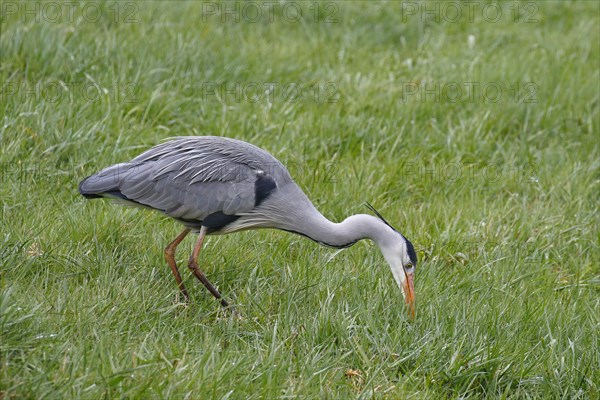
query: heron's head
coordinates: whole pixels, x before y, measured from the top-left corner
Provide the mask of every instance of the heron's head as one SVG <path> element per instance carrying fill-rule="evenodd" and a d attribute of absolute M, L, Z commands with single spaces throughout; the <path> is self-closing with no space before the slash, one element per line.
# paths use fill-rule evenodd
<path fill-rule="evenodd" d="M 367 203 L 368 207 L 392 230 L 378 243 L 384 257 L 390 266 L 395 280 L 402 291 L 403 296 L 409 308 L 410 316 L 414 319 L 415 311 L 414 276 L 417 263 L 417 256 L 414 248 L 411 242 L 393 227 L 371 206 Z"/>
<path fill-rule="evenodd" d="M 414 319 L 415 311 L 414 277 L 417 261 L 417 257 L 412 243 L 396 230 L 397 238 L 394 244 L 380 247 L 384 257 L 391 267 L 392 273 L 398 285 L 401 289 L 405 300 L 409 308 L 410 316 Z"/>

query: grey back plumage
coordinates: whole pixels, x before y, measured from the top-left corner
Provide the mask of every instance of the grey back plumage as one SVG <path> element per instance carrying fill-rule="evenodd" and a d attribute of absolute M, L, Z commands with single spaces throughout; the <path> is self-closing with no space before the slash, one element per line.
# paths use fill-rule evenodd
<path fill-rule="evenodd" d="M 232 216 L 249 213 L 281 187 L 293 182 L 286 168 L 275 158 L 267 152 L 248 143 L 228 138 L 208 136 L 198 137 L 179 137 L 156 146 L 138 156 L 129 162 L 113 165 L 87 178 L 80 183 L 79 190 L 85 197 L 110 197 L 159 210 L 172 217 L 193 226 L 208 217 L 216 213 Z"/>

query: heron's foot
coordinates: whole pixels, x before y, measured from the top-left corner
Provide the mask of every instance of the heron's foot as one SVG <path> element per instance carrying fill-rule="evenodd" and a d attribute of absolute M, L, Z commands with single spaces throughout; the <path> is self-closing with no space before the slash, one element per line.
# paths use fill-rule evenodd
<path fill-rule="evenodd" d="M 241 321 L 244 319 L 242 314 L 236 309 L 238 308 L 233 308 L 231 311 L 232 315 L 231 313 L 232 318 L 237 319 L 235 320 Z"/>
<path fill-rule="evenodd" d="M 227 317 L 236 320 L 240 321 L 243 320 L 243 315 L 238 311 L 238 307 L 234 305 L 228 305 L 222 307 L 223 316 L 227 315 Z"/>
<path fill-rule="evenodd" d="M 190 301 L 190 298 L 185 287 L 184 288 L 183 285 L 180 287 L 180 291 L 178 295 L 181 295 L 183 298 L 183 302 L 187 305 L 189 305 Z"/>
<path fill-rule="evenodd" d="M 190 304 L 190 300 L 188 295 L 187 294 L 187 293 L 182 292 L 178 292 L 177 291 L 175 300 L 176 304 L 182 305 L 185 307 L 189 306 Z"/>

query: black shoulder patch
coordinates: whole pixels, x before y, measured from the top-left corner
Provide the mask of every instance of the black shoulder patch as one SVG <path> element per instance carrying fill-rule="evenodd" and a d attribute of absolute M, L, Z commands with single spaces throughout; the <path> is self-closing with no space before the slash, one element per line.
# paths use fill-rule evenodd
<path fill-rule="evenodd" d="M 199 230 L 202 226 L 202 221 L 185 219 L 179 218 L 173 218 L 177 221 L 185 225 L 185 226 L 194 230 Z"/>
<path fill-rule="evenodd" d="M 262 202 L 268 198 L 277 188 L 275 180 L 270 176 L 262 171 L 260 171 L 256 174 L 255 189 L 255 207 L 259 206 Z"/>
<path fill-rule="evenodd" d="M 238 219 L 240 217 L 237 215 L 229 215 L 219 211 L 211 214 L 206 217 L 202 220 L 201 225 L 206 227 L 213 231 L 217 231 L 223 228 Z"/>
<path fill-rule="evenodd" d="M 407 252 L 410 260 L 414 268 L 417 264 L 417 256 L 414 247 L 411 242 L 407 239 L 405 237 L 407 248 Z"/>

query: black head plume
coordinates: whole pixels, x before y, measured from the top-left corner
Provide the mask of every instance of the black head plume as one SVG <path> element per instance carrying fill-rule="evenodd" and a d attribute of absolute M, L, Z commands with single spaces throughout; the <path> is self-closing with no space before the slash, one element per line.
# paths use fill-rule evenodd
<path fill-rule="evenodd" d="M 391 226 L 385 219 L 369 202 L 365 202 L 366 207 L 370 210 L 380 219 L 387 225 L 391 228 L 395 230 L 397 230 Z"/>
<path fill-rule="evenodd" d="M 387 225 L 402 236 L 406 242 L 407 246 L 407 252 L 412 263 L 415 267 L 417 263 L 417 258 L 416 253 L 414 247 L 410 241 L 405 237 L 386 221 L 383 217 L 369 202 L 365 202 L 366 207 L 370 210 L 381 220 Z"/>

